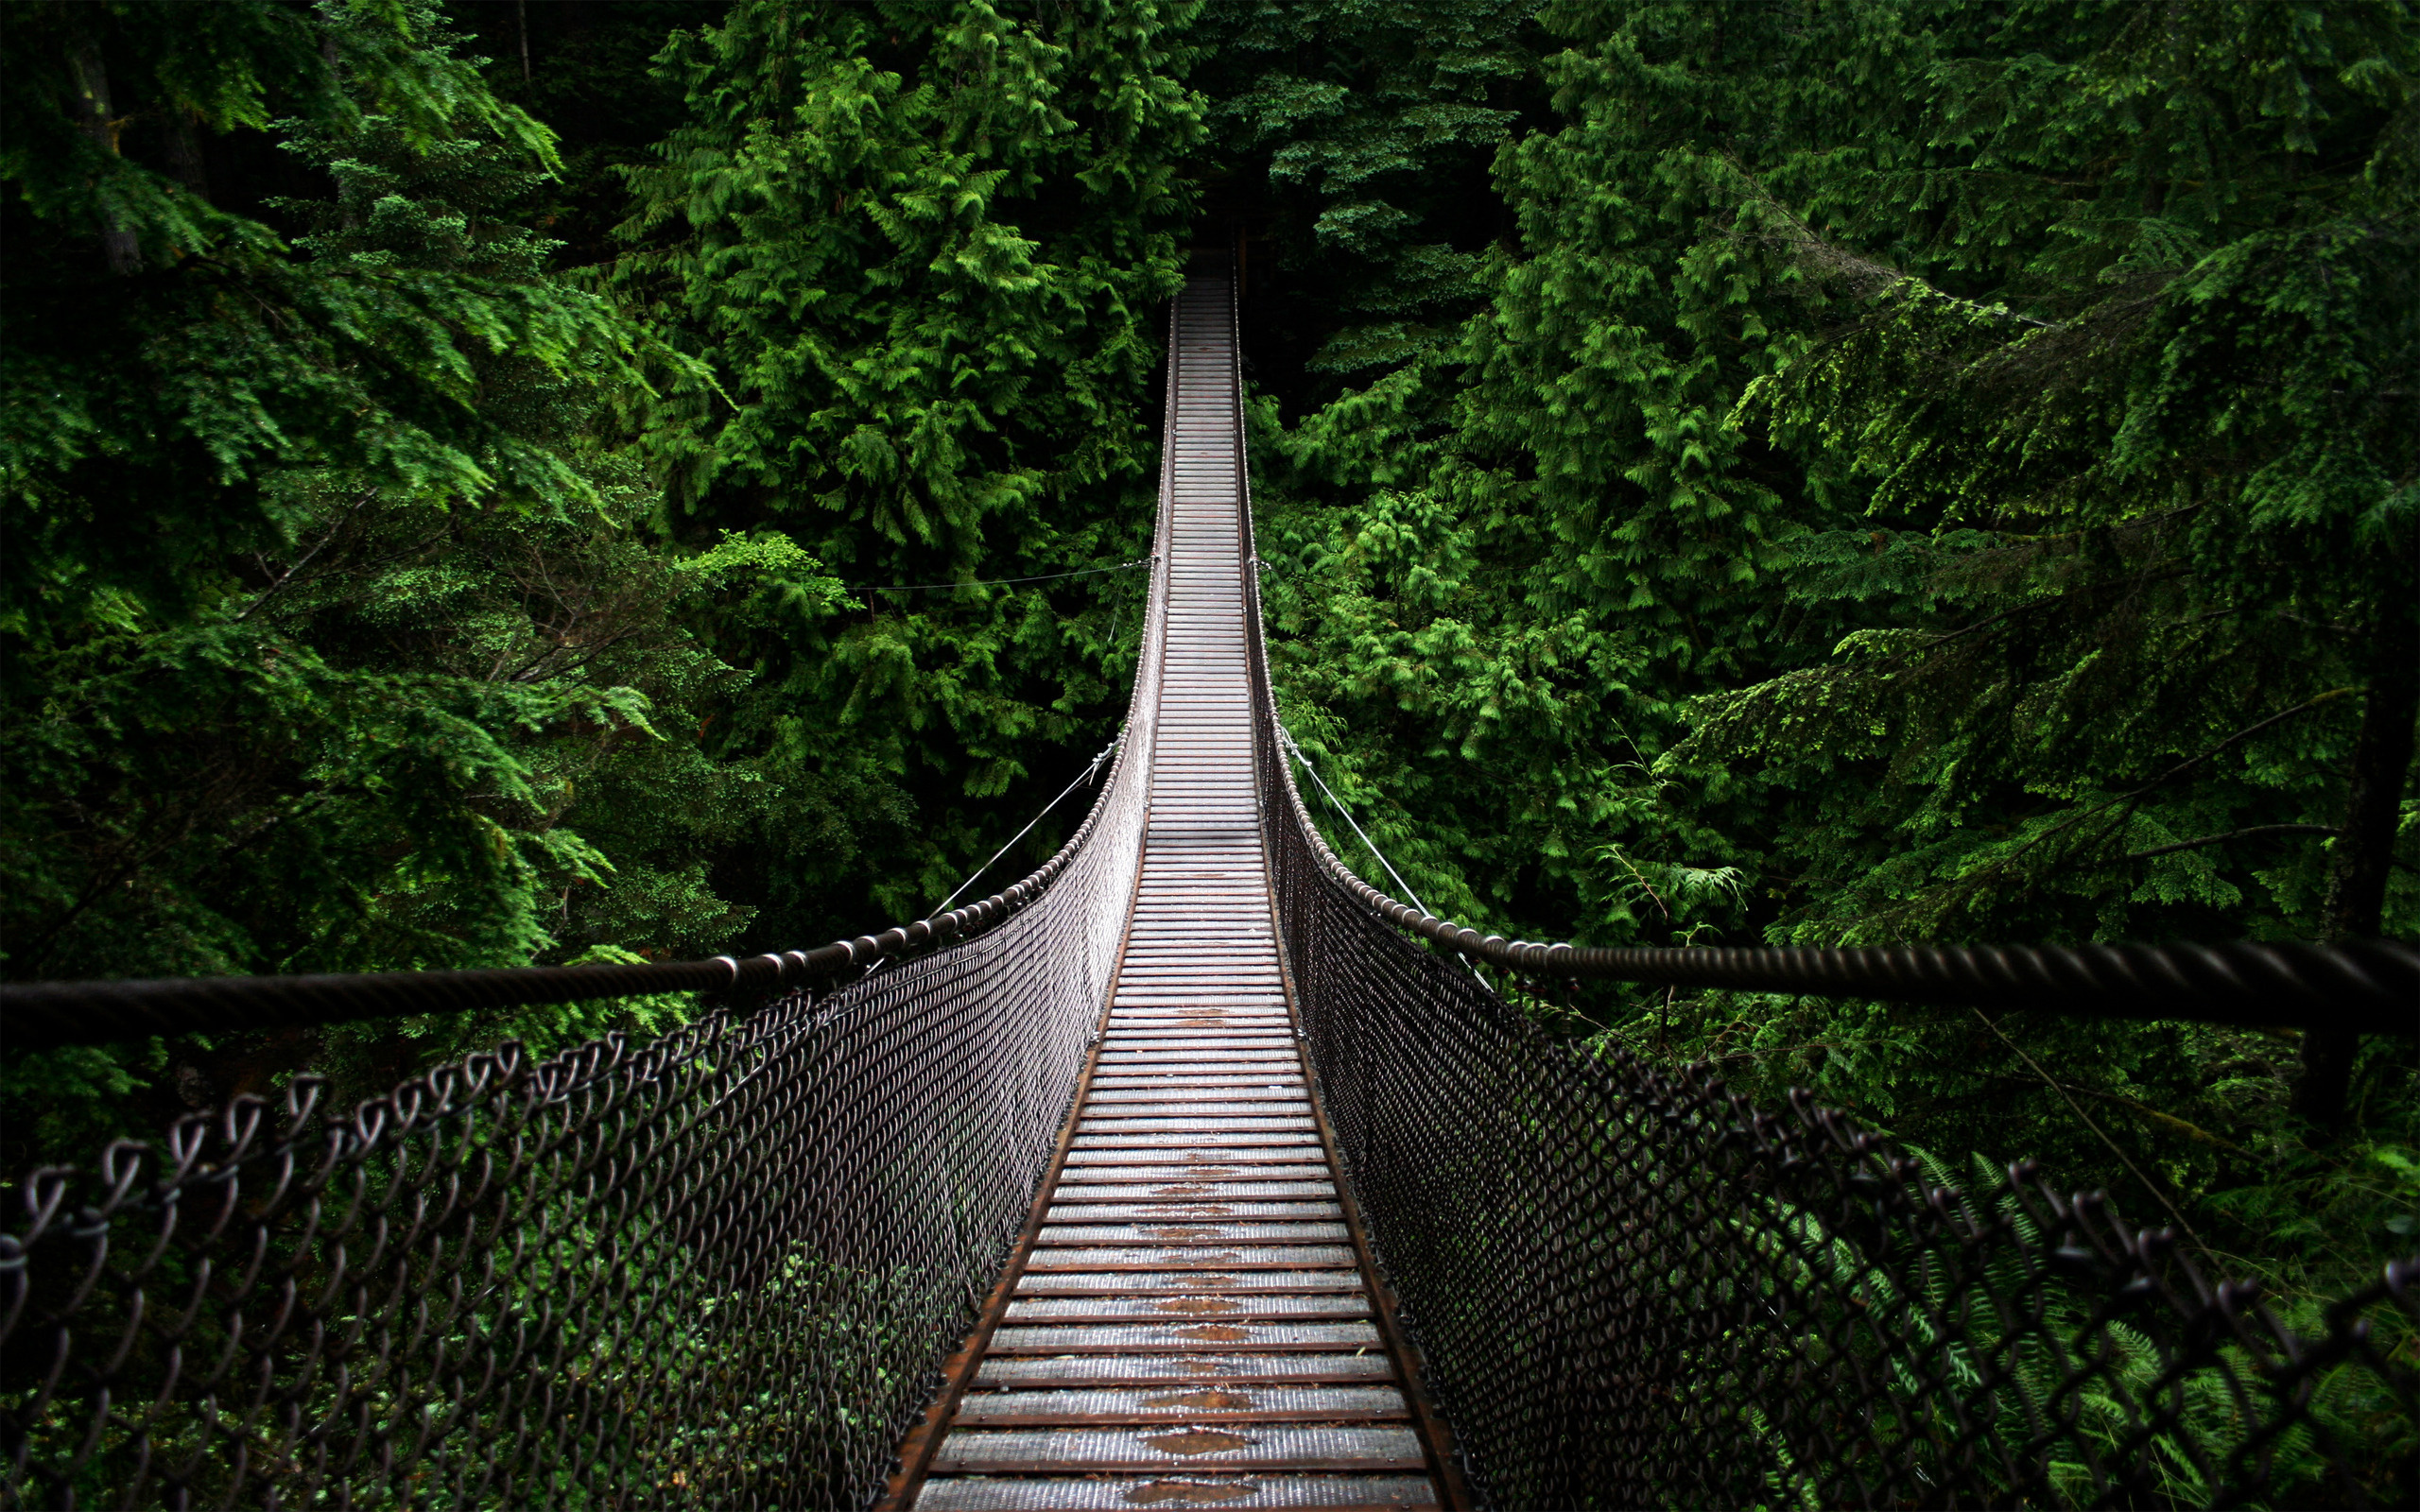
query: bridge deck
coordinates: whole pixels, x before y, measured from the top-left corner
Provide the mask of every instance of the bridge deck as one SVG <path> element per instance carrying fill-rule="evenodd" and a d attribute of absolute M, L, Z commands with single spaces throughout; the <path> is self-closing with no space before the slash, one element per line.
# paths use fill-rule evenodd
<path fill-rule="evenodd" d="M 1177 394 L 1171 452 L 1166 659 L 1145 854 L 1112 1005 L 1030 1242 L 1011 1262 L 1003 1298 L 965 1354 L 927 1432 L 941 1432 L 921 1485 L 902 1486 L 900 1500 L 924 1512 L 1046 1507 L 1428 1507 L 1440 1497 L 1339 1191 L 1330 1150 L 1311 1106 L 1277 950 L 1264 853 L 1255 819 L 1245 638 L 1234 337 L 1224 277 L 1191 281 L 1178 309 Z"/>

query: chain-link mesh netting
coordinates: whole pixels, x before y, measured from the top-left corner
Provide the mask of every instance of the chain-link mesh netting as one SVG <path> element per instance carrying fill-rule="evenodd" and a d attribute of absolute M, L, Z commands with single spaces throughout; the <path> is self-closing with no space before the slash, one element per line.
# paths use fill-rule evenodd
<path fill-rule="evenodd" d="M 1591 1057 L 1551 1040 L 1464 971 L 1377 926 L 1316 870 L 1309 846 L 1280 838 L 1283 924 L 1321 1091 L 1374 1246 L 1426 1356 L 1427 1378 L 1488 1498 L 1500 1506 L 2107 1504 L 2413 1505 L 2414 1381 L 2409 1345 L 2420 1317 L 2420 1263 L 2332 1310 L 2319 1337 L 2300 1338 L 2275 1323 L 2251 1288 L 2209 1283 L 2164 1236 L 2142 1234 L 2099 1196 L 2065 1196 L 2034 1170 L 1945 1172 L 1907 1157 L 1809 1102 L 1765 1113 L 1693 1073 L 1660 1074 L 1622 1057 Z"/>
<path fill-rule="evenodd" d="M 1001 1266 L 1042 1174 L 1099 1013 L 1135 850 L 1133 833 L 1103 833 L 1040 903 L 967 945 L 895 965 L 820 1000 L 797 993 L 745 1020 L 717 1015 L 644 1046 L 611 1039 L 539 1065 L 509 1047 L 434 1073 L 335 1118 L 306 1079 L 275 1109 L 250 1099 L 176 1126 L 164 1147 L 114 1144 L 93 1172 L 43 1171 L 25 1184 L 30 1222 L 7 1243 L 9 1501 L 33 1507 L 100 1505 L 861 1505 L 882 1483 L 894 1447 Z"/>

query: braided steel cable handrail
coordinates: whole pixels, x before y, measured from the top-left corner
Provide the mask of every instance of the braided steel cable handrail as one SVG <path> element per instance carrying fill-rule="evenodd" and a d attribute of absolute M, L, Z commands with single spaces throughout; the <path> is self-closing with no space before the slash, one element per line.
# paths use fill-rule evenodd
<path fill-rule="evenodd" d="M 402 1016 L 588 1001 L 674 992 L 702 992 L 735 1004 L 757 1004 L 788 991 L 838 986 L 873 967 L 974 941 L 1043 898 L 1087 845 L 1121 783 L 1137 781 L 1129 765 L 1135 722 L 1155 719 L 1157 659 L 1149 621 L 1129 723 L 1114 743 L 1109 775 L 1077 831 L 1047 861 L 1000 893 L 905 924 L 823 946 L 743 958 L 725 955 L 696 961 L 382 972 L 62 981 L 0 985 L 0 1038 L 19 1051 L 211 1031 L 302 1027 Z M 1160 602 L 1161 570 L 1157 553 L 1151 557 L 1153 604 Z"/>
<path fill-rule="evenodd" d="M 1846 947 L 1599 947 L 1533 943 L 1487 935 L 1400 902 L 1364 881 L 1334 854 L 1313 820 L 1285 758 L 1292 745 L 1264 690 L 1274 783 L 1265 780 L 1264 822 L 1299 824 L 1324 871 L 1368 913 L 1403 932 L 1522 980 L 1611 980 L 1659 986 L 1852 997 L 1964 1006 L 2041 1009 L 2067 1014 L 2263 1025 L 2314 1022 L 2373 1034 L 2420 1035 L 2420 947 L 2394 941 L 2182 943 L 2168 945 Z M 1246 573 L 1247 610 L 1258 633 L 1257 580 Z"/>
<path fill-rule="evenodd" d="M 78 981 L 0 985 L 0 1035 L 15 1049 L 36 1049 L 199 1032 L 311 1026 L 407 1015 L 589 1001 L 675 992 L 707 993 L 742 1001 L 760 1001 L 789 990 L 838 985 L 864 968 L 974 940 L 1040 899 L 1089 836 L 1089 820 L 1051 861 L 1002 893 L 926 919 L 809 951 L 684 962 L 352 973 Z"/>
<path fill-rule="evenodd" d="M 1738 947 L 1580 947 L 1512 941 L 1453 924 L 1414 902 L 1407 906 L 1363 881 L 1310 829 L 1337 881 L 1373 913 L 1399 928 L 1523 980 L 1612 979 L 1651 985 L 1873 998 L 1975 1007 L 2048 1007 L 2070 1014 L 2256 1024 L 2319 1021 L 2363 1033 L 2420 1034 L 2420 949 L 2395 942 L 2360 941 L 2332 946 L 2295 942 L 2059 947 L 1801 948 Z M 1273 728 L 1274 746 L 1318 777 L 1282 725 Z M 1398 885 L 1406 885 L 1349 814 L 1339 812 Z"/>
<path fill-rule="evenodd" d="M 2069 1014 L 2255 1024 L 2314 1022 L 2377 1034 L 2420 1035 L 2420 948 L 2395 941 L 2187 943 L 2167 945 L 1866 947 L 1595 947 L 1517 941 L 1481 933 L 1400 902 L 1365 882 L 1335 855 L 1318 830 L 1282 756 L 1284 740 L 1271 738 L 1278 778 L 1267 819 L 1299 824 L 1324 871 L 1369 914 L 1404 932 L 1523 980 L 1595 980 L 1778 993 L 1865 997 L 1910 1003 L 2041 1009 Z M 1252 613 L 1257 614 L 1256 585 L 1247 582 Z M 1259 714 L 1275 725 L 1273 704 Z"/>
<path fill-rule="evenodd" d="M 1244 467 L 1242 524 L 1250 665 L 1256 681 L 1255 718 L 1262 726 L 1262 823 L 1299 826 L 1323 871 L 1363 908 L 1394 928 L 1521 980 L 1617 980 L 1658 986 L 1871 998 L 1910 1003 L 2043 1009 L 2076 1015 L 2262 1024 L 2314 1022 L 2376 1034 L 2420 1035 L 2420 947 L 2396 941 L 2184 943 L 2171 945 L 1845 947 L 1598 947 L 1534 943 L 1483 934 L 1396 900 L 1359 878 L 1327 845 L 1296 784 L 1286 754 L 1292 743 L 1278 716 L 1266 662 L 1248 469 Z M 1238 458 L 1246 456 L 1242 395 L 1236 402 Z"/>
<path fill-rule="evenodd" d="M 2420 1035 L 2420 949 L 2388 940 L 2332 945 L 2300 942 L 2050 947 L 1793 948 L 1754 947 L 1611 948 L 1542 945 L 1490 936 L 1404 905 L 1361 883 L 1349 890 L 1374 915 L 1405 931 L 1524 979 L 1617 981 L 1774 993 L 1865 997 L 1910 1003 L 2044 1010 L 2066 1014 L 2262 1025 L 2319 1021 L 2369 1034 Z"/>
<path fill-rule="evenodd" d="M 207 1031 L 310 1026 L 406 1015 L 588 1001 L 674 992 L 699 992 L 754 1002 L 789 990 L 838 984 L 862 969 L 971 941 L 990 932 L 1041 898 L 1089 839 L 1109 787 L 1062 850 L 1020 882 L 982 901 L 911 923 L 808 951 L 682 962 L 383 972 L 43 982 L 0 985 L 0 1035 L 15 1049 L 34 1049 Z"/>

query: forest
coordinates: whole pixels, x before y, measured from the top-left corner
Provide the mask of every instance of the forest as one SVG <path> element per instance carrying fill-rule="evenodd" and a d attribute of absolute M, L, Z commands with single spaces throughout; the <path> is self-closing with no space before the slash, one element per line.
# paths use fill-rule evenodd
<path fill-rule="evenodd" d="M 1319 812 L 1340 858 L 1489 934 L 1605 945 L 2420 939 L 2420 22 L 2404 0 L 20 0 L 8 10 L 0 593 L 0 974 L 12 981 L 683 959 L 809 946 L 932 911 L 1115 736 L 1136 661 L 1156 477 L 1166 307 L 1197 247 L 1236 258 L 1271 672 L 1288 726 L 1341 806 Z M 1602 987 L 1540 1011 L 1573 1042 L 1715 1069 L 1767 1104 L 1794 1086 L 1954 1163 L 2028 1159 L 2179 1227 L 2195 1251 L 2312 1308 L 2420 1246 L 2420 1066 L 2411 1039 Z M 354 1097 L 509 1035 L 542 1050 L 694 1012 L 668 998 L 18 1054 L 0 1062 L 0 1144 L 16 1169 L 314 1070 Z M 992 886 L 1047 857 L 1082 816 L 1068 803 L 1011 850 Z"/>

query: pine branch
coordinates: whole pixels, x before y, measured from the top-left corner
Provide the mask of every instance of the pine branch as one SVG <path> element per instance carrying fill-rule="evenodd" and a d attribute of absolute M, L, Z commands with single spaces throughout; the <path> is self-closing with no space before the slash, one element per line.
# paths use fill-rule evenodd
<path fill-rule="evenodd" d="M 2049 1076 L 2037 1062 L 1979 1009 L 1973 1009 L 1975 1016 L 2065 1102 L 2080 1120 L 2141 1184 L 2176 1223 L 2180 1230 L 2208 1258 L 2210 1254 L 2208 1247 L 2164 1194 L 2100 1126 L 2094 1123 L 2064 1085 Z"/>
<path fill-rule="evenodd" d="M 2300 834 L 2334 835 L 2340 833 L 2335 826 L 2301 823 L 2286 823 L 2253 826 L 2231 832 L 2207 835 L 2130 853 L 2120 858 L 2121 862 L 2135 862 L 2236 840 L 2280 835 Z"/>
<path fill-rule="evenodd" d="M 1938 634 L 1920 645 L 1904 648 L 1880 664 L 1885 671 L 1913 656 L 1927 654 L 1962 638 L 1988 629 L 2008 620 L 2040 610 L 2101 596 L 2113 591 L 2125 592 L 2138 589 L 2152 583 L 2173 580 L 2188 576 L 2183 566 L 2170 566 L 2166 570 L 2137 575 L 2134 577 L 2089 584 L 2083 588 L 2031 599 L 1970 624 Z"/>
<path fill-rule="evenodd" d="M 2239 1155 L 2248 1153 L 2242 1147 L 2187 1120 L 2153 1108 L 2125 1095 L 2078 1084 L 2053 1083 L 2054 1090 L 2085 1095 L 2118 1105 L 2161 1126 L 2166 1127 L 2196 1143 L 2204 1143 Z M 2023 1085 L 2032 1085 L 2027 1078 L 1996 1073 L 1993 1079 Z"/>
<path fill-rule="evenodd" d="M 2247 726 L 2203 751 L 2181 762 L 2137 788 L 2102 801 L 2050 828 L 2016 850 L 1976 874 L 1978 878 L 2004 872 L 2028 854 L 2057 836 L 2113 808 L 2120 810 L 2113 825 L 2105 827 L 2096 843 L 2125 819 L 2130 818 L 2142 799 L 2239 743 L 2288 719 L 2360 690 L 2351 686 L 2333 689 Z"/>

